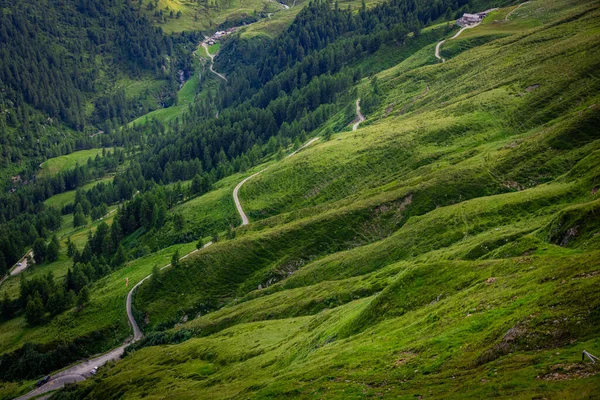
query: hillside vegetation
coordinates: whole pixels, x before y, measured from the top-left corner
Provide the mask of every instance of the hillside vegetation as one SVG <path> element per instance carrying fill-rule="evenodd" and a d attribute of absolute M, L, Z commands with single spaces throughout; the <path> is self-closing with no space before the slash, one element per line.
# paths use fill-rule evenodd
<path fill-rule="evenodd" d="M 162 224 L 142 222 L 125 242 L 142 237 L 160 251 L 129 263 L 92 285 L 92 303 L 82 314 L 91 321 L 103 314 L 125 332 L 123 279 L 129 275 L 135 283 L 150 273 L 154 263 L 165 263 L 177 247 L 182 255 L 195 247 L 192 238 L 210 239 L 212 231 L 222 232 L 235 223 L 230 192 L 243 177 L 267 168 L 240 188 L 240 200 L 251 221 L 169 269 L 158 271 L 137 290 L 134 305 L 147 337 L 129 347 L 123 360 L 100 369 L 98 377 L 59 391 L 54 398 L 366 398 L 593 398 L 600 387 L 600 367 L 581 360 L 582 350 L 600 354 L 600 219 L 600 149 L 599 122 L 600 13 L 597 0 L 546 2 L 532 0 L 507 17 L 516 5 L 502 7 L 488 16 L 482 24 L 443 44 L 444 64 L 434 57 L 436 41 L 454 34 L 445 24 L 419 33 L 420 23 L 445 17 L 446 10 L 411 10 L 412 2 L 401 2 L 408 12 L 389 22 L 386 6 L 360 11 L 355 18 L 319 2 L 299 13 L 294 25 L 265 49 L 237 38 L 222 47 L 217 67 L 228 68 L 232 78 L 220 88 L 221 101 L 192 108 L 176 142 L 166 134 L 154 141 L 155 153 L 147 152 L 134 168 L 165 183 L 194 168 L 189 154 L 200 154 L 203 164 L 195 179 L 199 188 L 210 178 L 213 188 L 168 207 L 187 221 L 183 227 L 175 218 Z M 152 188 L 119 211 L 120 221 L 144 201 L 160 205 L 168 187 Z M 289 159 L 273 153 L 316 134 L 323 138 Z M 338 30 L 327 33 L 328 43 L 318 41 L 318 30 L 302 30 L 327 15 Z M 367 119 L 355 132 L 350 129 L 357 97 Z M 222 146 L 218 156 L 203 158 L 203 145 Z M 342 53 L 355 40 L 369 50 Z M 187 244 L 164 247 L 174 238 L 188 238 Z M 218 118 L 208 117 L 215 108 L 224 110 Z M 304 54 L 304 43 L 313 40 L 311 51 Z M 242 45 L 248 58 L 235 58 Z"/>

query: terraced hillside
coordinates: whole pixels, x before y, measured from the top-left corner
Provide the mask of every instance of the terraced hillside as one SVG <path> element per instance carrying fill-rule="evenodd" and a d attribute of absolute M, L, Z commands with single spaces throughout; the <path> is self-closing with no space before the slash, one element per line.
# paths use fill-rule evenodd
<path fill-rule="evenodd" d="M 600 388 L 600 366 L 581 361 L 582 350 L 600 355 L 600 219 L 600 156 L 599 115 L 600 19 L 599 2 L 590 0 L 545 2 L 533 0 L 514 11 L 517 4 L 494 11 L 479 25 L 442 46 L 443 64 L 434 57 L 436 43 L 428 43 L 392 67 L 359 81 L 347 94 L 339 112 L 311 134 L 325 137 L 291 158 L 269 159 L 268 168 L 242 185 L 238 196 L 251 223 L 233 230 L 222 240 L 155 275 L 137 290 L 134 306 L 147 337 L 129 348 L 123 360 L 101 368 L 97 377 L 56 393 L 55 398 L 345 398 L 594 398 Z M 203 218 L 232 218 L 233 204 L 222 194 L 243 179 L 240 173 L 224 180 L 217 189 L 188 204 L 197 208 L 188 217 L 212 207 Z M 128 273 L 142 279 L 156 260 L 138 259 L 94 289 L 92 296 L 124 295 L 125 288 L 117 286 Z M 366 120 L 354 132 L 350 126 L 332 134 L 359 97 Z M 245 172 L 247 177 L 267 164 Z"/>

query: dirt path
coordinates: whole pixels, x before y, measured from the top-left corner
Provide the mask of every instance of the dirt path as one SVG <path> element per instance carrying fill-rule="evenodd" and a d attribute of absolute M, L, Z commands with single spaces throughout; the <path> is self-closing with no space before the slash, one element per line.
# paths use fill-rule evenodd
<path fill-rule="evenodd" d="M 449 39 L 445 39 L 441 41 L 436 45 L 435 52 L 435 57 L 445 63 L 445 59 L 441 57 L 440 53 L 441 47 L 446 41 L 446 40 L 450 40 L 455 39 L 464 31 L 475 27 L 479 25 L 482 22 L 479 22 L 479 23 L 471 25 L 466 26 L 460 29 L 454 36 Z"/>
<path fill-rule="evenodd" d="M 17 400 L 26 400 L 44 393 L 62 388 L 65 384 L 79 382 L 84 380 L 92 376 L 91 371 L 93 367 L 100 367 L 110 361 L 121 359 L 124 350 L 127 346 L 140 340 L 144 336 L 135 319 L 133 314 L 132 307 L 133 293 L 141 284 L 152 276 L 152 273 L 142 279 L 135 285 L 131 289 L 128 293 L 126 303 L 126 311 L 128 319 L 133 331 L 133 338 L 129 338 L 120 346 L 108 352 L 98 356 L 76 364 L 51 376 L 50 380 L 45 384 L 38 388 L 16 399 Z M 179 259 L 182 260 L 199 251 L 199 248 L 188 253 Z M 163 270 L 171 266 L 170 263 L 160 268 Z M 209 242 L 202 247 L 205 248 L 209 246 L 213 243 Z"/>
<path fill-rule="evenodd" d="M 242 220 L 241 226 L 249 225 L 249 220 L 242 207 L 238 196 L 239 190 L 243 184 L 257 175 L 263 172 L 266 169 L 264 169 L 248 177 L 243 180 L 234 188 L 233 195 L 234 200 L 236 208 Z"/>
<path fill-rule="evenodd" d="M 239 191 L 243 184 L 254 177 L 266 170 L 267 168 L 259 171 L 241 181 L 234 189 L 233 193 L 233 197 L 237 211 L 240 216 L 242 220 L 241 226 L 245 226 L 249 224 L 249 220 L 242 207 L 239 198 Z M 300 151 L 319 139 L 320 138 L 313 138 L 296 150 L 287 156 L 286 159 L 296 154 Z"/>
<path fill-rule="evenodd" d="M 509 17 L 522 6 L 529 3 L 529 1 L 527 1 L 525 2 L 520 4 L 515 8 L 508 13 L 505 17 L 505 21 L 508 21 Z"/>
<path fill-rule="evenodd" d="M 287 158 L 291 157 L 300 151 L 314 142 L 320 139 L 321 138 L 317 137 L 310 140 L 306 143 L 290 154 L 285 158 Z"/>
<path fill-rule="evenodd" d="M 356 102 L 356 112 L 358 119 L 358 121 L 353 125 L 353 129 L 351 130 L 356 131 L 358 128 L 360 123 L 366 120 L 363 114 L 361 113 L 360 108 L 360 99 L 357 99 Z"/>
<path fill-rule="evenodd" d="M 215 55 L 212 55 L 209 51 L 209 49 L 207 43 L 203 42 L 202 41 L 202 46 L 205 50 L 209 57 L 210 57 L 211 61 L 209 68 L 211 72 L 212 72 L 218 76 L 222 79 L 226 81 L 227 81 L 226 77 L 223 75 L 217 72 L 213 69 Z"/>

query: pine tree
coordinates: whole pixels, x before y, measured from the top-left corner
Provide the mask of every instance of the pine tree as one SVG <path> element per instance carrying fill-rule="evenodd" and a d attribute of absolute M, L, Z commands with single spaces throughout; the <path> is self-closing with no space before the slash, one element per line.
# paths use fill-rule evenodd
<path fill-rule="evenodd" d="M 89 303 L 90 297 L 89 290 L 87 286 L 83 286 L 83 288 L 82 288 L 77 296 L 76 301 L 77 309 L 79 310 L 83 309 L 83 307 Z"/>
<path fill-rule="evenodd" d="M 171 262 L 171 266 L 174 267 L 178 267 L 180 264 L 179 258 L 180 260 L 179 254 L 179 250 L 176 250 L 172 257 Z"/>
<path fill-rule="evenodd" d="M 50 243 L 47 247 L 47 250 L 46 257 L 49 262 L 52 262 L 57 260 L 59 256 L 59 253 L 60 245 L 56 235 L 53 235 Z"/>
<path fill-rule="evenodd" d="M 56 315 L 63 311 L 68 305 L 65 300 L 66 300 L 65 292 L 63 288 L 57 288 L 54 293 L 51 293 L 48 298 L 47 308 L 51 315 Z"/>
<path fill-rule="evenodd" d="M 2 302 L 2 316 L 4 319 L 8 319 L 12 317 L 14 313 L 12 302 L 8 296 L 8 294 L 5 290 L 4 295 Z"/>
<path fill-rule="evenodd" d="M 44 239 L 40 238 L 36 239 L 33 245 L 33 251 L 35 262 L 38 264 L 42 263 L 46 259 L 46 255 L 47 249 Z"/>
<path fill-rule="evenodd" d="M 174 227 L 176 231 L 182 231 L 185 225 L 185 219 L 182 214 L 178 213 L 174 215 Z"/>
<path fill-rule="evenodd" d="M 72 258 L 73 258 L 75 254 L 77 254 L 78 251 L 76 246 L 70 239 L 70 237 L 69 236 L 67 243 L 67 255 Z"/>
<path fill-rule="evenodd" d="M 122 265 L 127 261 L 127 254 L 123 246 L 121 245 L 120 244 L 115 255 L 112 260 L 112 265 L 115 267 Z"/>
<path fill-rule="evenodd" d="M 37 325 L 41 323 L 44 317 L 45 311 L 39 292 L 36 291 L 34 297 L 29 296 L 27 300 L 25 311 L 25 317 L 27 321 L 30 325 Z"/>
<path fill-rule="evenodd" d="M 77 208 L 75 212 L 73 215 L 73 226 L 76 227 L 84 226 L 87 224 L 86 217 L 82 210 L 78 211 Z M 81 208 L 80 204 L 78 204 L 78 208 Z"/>
<path fill-rule="evenodd" d="M 160 270 L 157 264 L 155 264 L 152 271 L 151 280 L 150 284 L 152 289 L 155 290 L 160 286 L 161 282 L 161 275 Z"/>

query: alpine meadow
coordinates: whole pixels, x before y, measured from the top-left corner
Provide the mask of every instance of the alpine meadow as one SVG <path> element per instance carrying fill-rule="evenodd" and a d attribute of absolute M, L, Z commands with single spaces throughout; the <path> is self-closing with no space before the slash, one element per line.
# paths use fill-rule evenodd
<path fill-rule="evenodd" d="M 69 0 L 0 0 L 0 399 L 488 399 L 599 399 L 600 395 L 600 0 Z"/>

